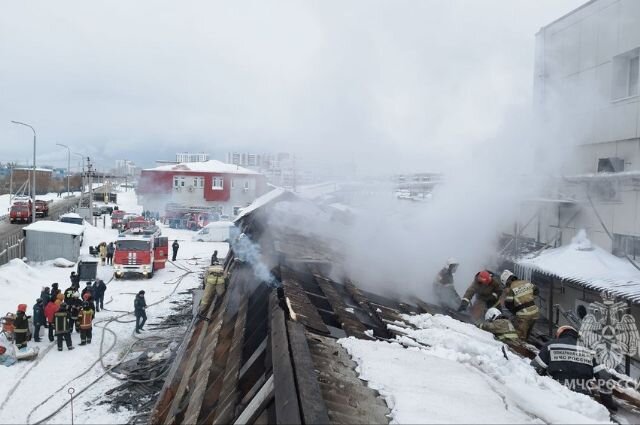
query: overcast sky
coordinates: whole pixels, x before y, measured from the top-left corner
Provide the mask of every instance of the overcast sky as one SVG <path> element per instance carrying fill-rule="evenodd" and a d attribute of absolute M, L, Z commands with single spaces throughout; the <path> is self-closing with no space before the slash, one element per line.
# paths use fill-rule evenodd
<path fill-rule="evenodd" d="M 467 148 L 474 141 L 493 137 L 513 110 L 527 108 L 531 102 L 534 37 L 539 28 L 582 4 L 582 0 L 471 0 L 242 2 L 186 1 L 53 1 L 4 2 L 0 16 L 0 161 L 31 159 L 30 131 L 8 123 L 18 119 L 34 125 L 38 132 L 38 162 L 66 166 L 66 152 L 54 143 L 68 143 L 74 151 L 90 155 L 103 166 L 112 167 L 114 159 L 129 158 L 146 167 L 156 159 L 172 159 L 176 151 L 205 151 L 222 160 L 228 150 L 274 151 L 287 150 L 318 159 L 333 155 L 379 165 L 385 161 L 397 169 L 407 166 L 427 169 L 444 154 Z"/>

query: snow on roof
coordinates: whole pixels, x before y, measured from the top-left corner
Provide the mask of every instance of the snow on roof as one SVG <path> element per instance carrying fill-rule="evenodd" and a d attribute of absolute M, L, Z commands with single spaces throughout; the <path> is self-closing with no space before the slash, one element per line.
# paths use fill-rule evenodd
<path fill-rule="evenodd" d="M 605 250 L 591 243 L 584 230 L 580 230 L 569 245 L 543 251 L 537 256 L 518 260 L 516 264 L 516 275 L 527 279 L 531 279 L 531 271 L 536 271 L 575 281 L 589 288 L 597 290 L 608 290 L 618 295 L 631 300 L 640 302 L 640 271 L 625 259 L 616 257 Z"/>
<path fill-rule="evenodd" d="M 65 213 L 60 216 L 60 218 L 82 218 L 79 214 L 75 213 Z"/>
<path fill-rule="evenodd" d="M 198 162 L 194 162 L 175 164 L 164 165 L 144 170 L 147 171 L 183 171 L 220 173 L 237 174 L 259 174 L 258 172 L 232 164 L 230 164 L 215 160 L 208 160 L 210 161 Z"/>
<path fill-rule="evenodd" d="M 42 220 L 31 224 L 25 227 L 24 230 L 44 232 L 67 234 L 78 236 L 83 234 L 84 230 L 84 226 L 76 224 L 67 223 L 55 221 Z"/>
<path fill-rule="evenodd" d="M 31 167 L 15 167 L 17 168 L 13 168 L 13 170 L 28 171 L 33 171 L 33 168 Z M 42 168 L 36 167 L 36 171 L 39 172 L 53 172 L 53 170 L 52 169 Z"/>
<path fill-rule="evenodd" d="M 242 211 L 236 218 L 233 222 L 236 222 L 253 211 L 274 200 L 282 195 L 286 193 L 292 193 L 282 188 L 277 188 L 255 199 L 252 204 L 242 210 Z"/>

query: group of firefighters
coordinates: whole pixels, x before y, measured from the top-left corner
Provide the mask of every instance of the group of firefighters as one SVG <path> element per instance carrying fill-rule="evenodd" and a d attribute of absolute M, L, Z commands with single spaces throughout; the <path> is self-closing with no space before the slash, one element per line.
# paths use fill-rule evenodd
<path fill-rule="evenodd" d="M 44 328 L 48 330 L 47 335 L 50 342 L 57 340 L 58 351 L 63 351 L 63 341 L 69 351 L 74 349 L 71 336 L 74 329 L 80 334 L 80 345 L 90 344 L 92 340 L 92 330 L 95 313 L 104 307 L 104 294 L 107 288 L 106 284 L 101 279 L 96 279 L 94 283 L 87 282 L 85 288 L 80 289 L 79 276 L 73 271 L 70 277 L 71 284 L 64 292 L 59 289 L 59 283 L 54 283 L 49 287 L 43 287 L 39 297 L 33 307 L 33 312 L 32 316 L 27 315 L 27 304 L 19 304 L 16 313 L 7 313 L 3 319 L 2 333 L 13 341 L 19 350 L 27 348 L 28 341 L 32 339 L 36 342 L 41 342 L 40 329 Z M 29 326 L 29 319 L 33 319 L 33 336 Z M 6 347 L 0 347 L 0 355 L 4 354 Z"/>
<path fill-rule="evenodd" d="M 457 260 L 450 258 L 443 269 L 438 273 L 434 285 L 434 291 L 441 306 L 449 310 L 466 311 L 475 297 L 472 316 L 481 318 L 484 313 L 484 320 L 477 323 L 480 328 L 491 333 L 499 340 L 508 344 L 518 344 L 527 340 L 539 315 L 539 310 L 535 300 L 539 293 L 538 287 L 526 280 L 521 279 L 509 270 L 504 270 L 499 276 L 487 270 L 482 270 L 476 274 L 471 284 L 460 298 L 454 286 L 454 276 L 459 264 Z M 617 406 L 612 397 L 611 376 L 606 368 L 598 363 L 595 353 L 579 344 L 579 331 L 570 326 L 561 326 L 556 333 L 556 338 L 545 344 L 531 363 L 539 374 L 548 375 L 559 382 L 578 392 L 589 394 L 591 389 L 597 389 L 601 402 L 612 411 L 617 411 Z M 503 311 L 510 312 L 511 320 Z"/>

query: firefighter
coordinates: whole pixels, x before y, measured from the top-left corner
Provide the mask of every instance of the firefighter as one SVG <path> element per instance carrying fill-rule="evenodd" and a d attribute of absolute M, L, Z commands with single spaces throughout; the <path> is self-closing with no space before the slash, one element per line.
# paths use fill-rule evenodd
<path fill-rule="evenodd" d="M 55 327 L 54 316 L 56 312 L 57 312 L 59 308 L 59 304 L 52 300 L 51 299 L 45 307 L 44 313 L 48 324 L 48 338 L 50 342 L 54 342 L 54 331 Z"/>
<path fill-rule="evenodd" d="M 27 305 L 25 304 L 19 304 L 17 310 L 16 316 L 14 322 L 14 326 L 15 344 L 18 349 L 27 348 L 27 342 L 30 338 L 28 320 L 29 316 L 26 315 Z"/>
<path fill-rule="evenodd" d="M 80 277 L 74 270 L 72 273 L 71 271 L 70 279 L 72 287 L 79 288 L 80 281 Z"/>
<path fill-rule="evenodd" d="M 219 298 L 224 294 L 225 288 L 225 280 L 223 267 L 219 265 L 215 265 L 209 267 L 205 274 L 203 281 L 204 287 L 204 292 L 200 304 L 201 310 L 209 307 L 216 294 Z M 200 314 L 204 314 L 203 310 Z"/>
<path fill-rule="evenodd" d="M 617 411 L 617 406 L 612 397 L 611 387 L 613 382 L 611 376 L 605 366 L 598 364 L 594 351 L 588 349 L 578 344 L 579 335 L 577 330 L 570 326 L 561 326 L 556 333 L 556 338 L 545 344 L 531 363 L 540 375 L 548 375 L 560 383 L 577 392 L 589 395 L 591 388 L 597 388 L 602 402 L 610 411 Z"/>
<path fill-rule="evenodd" d="M 8 312 L 2 320 L 2 333 L 6 335 L 7 339 L 14 341 L 15 321 L 16 316 L 13 312 Z"/>
<path fill-rule="evenodd" d="M 488 309 L 485 315 L 485 321 L 479 325 L 479 328 L 492 333 L 499 340 L 503 342 L 512 342 L 518 340 L 518 335 L 513 325 L 502 313 L 498 308 L 493 307 Z"/>
<path fill-rule="evenodd" d="M 82 307 L 82 302 L 80 298 L 80 294 L 78 292 L 74 292 L 68 304 L 69 322 L 69 328 L 72 333 L 75 325 L 76 332 L 80 332 L 78 319 L 80 311 Z"/>
<path fill-rule="evenodd" d="M 81 293 L 81 297 L 84 301 L 85 297 L 85 294 L 89 293 L 92 300 L 95 299 L 95 291 L 94 293 L 95 288 L 92 286 L 92 282 L 87 280 L 86 284 Z"/>
<path fill-rule="evenodd" d="M 40 326 L 46 327 L 46 321 L 44 311 L 44 303 L 42 298 L 38 298 L 35 303 L 33 307 L 33 317 L 34 333 L 33 338 L 35 342 L 40 342 Z"/>
<path fill-rule="evenodd" d="M 487 309 L 496 306 L 502 293 L 502 288 L 500 284 L 490 272 L 486 270 L 482 270 L 476 274 L 474 280 L 464 294 L 461 302 L 458 311 L 466 310 L 470 303 L 471 299 L 475 296 L 478 302 L 482 302 Z"/>
<path fill-rule="evenodd" d="M 60 293 L 59 285 L 57 282 L 53 282 L 55 283 L 52 283 L 50 293 L 50 299 L 55 301 L 58 294 L 59 293 Z"/>
<path fill-rule="evenodd" d="M 172 261 L 176 261 L 176 259 L 179 247 L 179 244 L 177 240 L 175 240 L 172 245 Z"/>
<path fill-rule="evenodd" d="M 105 242 L 101 242 L 99 245 L 99 258 L 100 256 L 101 265 L 105 265 L 106 258 L 107 254 L 107 247 Z"/>
<path fill-rule="evenodd" d="M 216 250 L 215 249 L 213 255 L 212 253 L 211 262 L 211 266 L 217 265 L 219 263 L 218 256 L 218 251 Z"/>
<path fill-rule="evenodd" d="M 136 295 L 134 302 L 134 311 L 136 319 L 136 328 L 135 332 L 140 334 L 140 330 L 144 330 L 143 327 L 147 320 L 146 311 L 147 306 L 146 301 L 144 296 L 146 291 L 142 290 Z"/>
<path fill-rule="evenodd" d="M 449 258 L 446 263 L 444 268 L 440 270 L 440 271 L 436 277 L 434 284 L 434 291 L 439 304 L 443 307 L 454 310 L 460 305 L 461 300 L 454 286 L 454 279 L 453 275 L 457 270 L 459 264 L 457 260 L 453 258 Z"/>
<path fill-rule="evenodd" d="M 539 292 L 538 288 L 530 282 L 519 279 L 509 270 L 504 270 L 501 276 L 501 281 L 506 288 L 506 295 L 504 303 L 505 307 L 514 315 L 514 324 L 519 336 L 523 340 L 527 340 L 536 321 L 539 317 L 539 311 L 538 307 L 535 303 L 535 297 Z"/>
<path fill-rule="evenodd" d="M 92 321 L 95 315 L 90 303 L 86 301 L 83 304 L 83 308 L 80 312 L 80 316 L 79 320 L 80 324 L 80 333 L 81 341 L 80 345 L 85 345 L 91 343 L 92 335 Z"/>
<path fill-rule="evenodd" d="M 94 283 L 95 307 L 96 307 L 95 311 L 98 312 L 104 308 L 104 295 L 106 291 L 107 287 L 104 281 L 100 279 L 96 279 Z"/>
<path fill-rule="evenodd" d="M 68 350 L 73 350 L 71 335 L 71 331 L 69 327 L 70 322 L 68 309 L 66 303 L 61 303 L 58 311 L 54 315 L 54 320 L 55 334 L 57 339 L 58 351 L 63 351 L 63 338 L 66 343 Z"/>

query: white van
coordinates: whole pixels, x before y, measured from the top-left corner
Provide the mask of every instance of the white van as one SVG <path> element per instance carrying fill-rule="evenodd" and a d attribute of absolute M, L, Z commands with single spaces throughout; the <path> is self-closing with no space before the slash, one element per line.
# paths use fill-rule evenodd
<path fill-rule="evenodd" d="M 230 228 L 234 226 L 233 222 L 227 221 L 216 221 L 209 224 L 199 231 L 192 237 L 193 241 L 208 242 L 225 242 L 229 240 L 230 234 Z"/>

